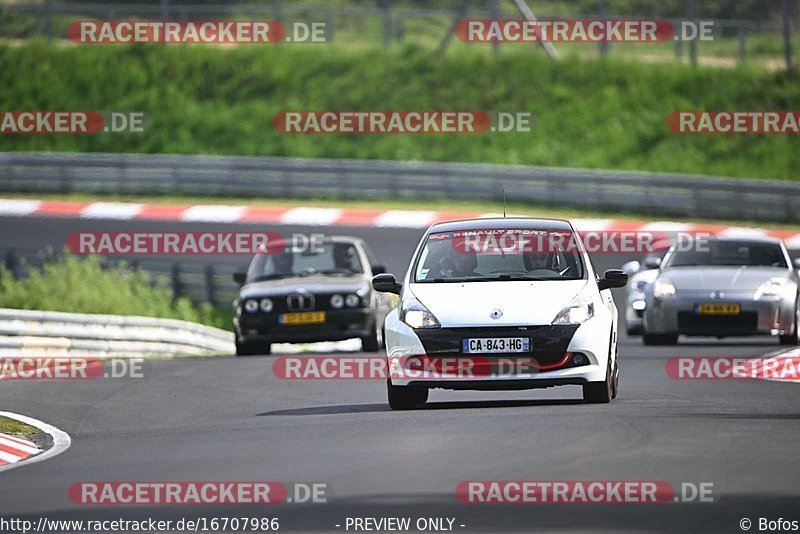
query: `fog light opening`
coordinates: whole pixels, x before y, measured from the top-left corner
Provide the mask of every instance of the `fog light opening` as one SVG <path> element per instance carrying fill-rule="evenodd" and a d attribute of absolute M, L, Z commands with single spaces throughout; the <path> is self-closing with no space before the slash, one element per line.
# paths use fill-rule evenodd
<path fill-rule="evenodd" d="M 581 366 L 589 364 L 589 359 L 585 354 L 581 353 L 573 353 L 571 361 L 574 366 Z"/>

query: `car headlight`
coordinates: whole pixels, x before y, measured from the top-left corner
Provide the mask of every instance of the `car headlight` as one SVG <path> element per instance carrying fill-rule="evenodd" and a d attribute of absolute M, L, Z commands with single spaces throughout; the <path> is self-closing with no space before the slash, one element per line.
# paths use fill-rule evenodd
<path fill-rule="evenodd" d="M 440 324 L 434 315 L 417 300 L 412 300 L 404 303 L 401 309 L 401 320 L 414 329 L 427 328 L 439 328 Z"/>
<path fill-rule="evenodd" d="M 585 295 L 578 295 L 564 308 L 556 315 L 552 322 L 553 325 L 581 324 L 593 317 L 594 313 L 594 304 L 591 298 Z"/>
<path fill-rule="evenodd" d="M 271 299 L 267 298 L 263 298 L 260 302 L 260 309 L 264 312 L 268 313 L 272 311 L 273 309 L 273 302 Z"/>
<path fill-rule="evenodd" d="M 632 308 L 637 311 L 641 311 L 645 309 L 646 309 L 646 301 L 644 300 L 633 300 L 631 304 Z"/>
<path fill-rule="evenodd" d="M 764 296 L 773 296 L 780 295 L 781 293 L 787 285 L 787 280 L 782 278 L 772 278 L 758 287 L 753 298 L 758 299 Z"/>
<path fill-rule="evenodd" d="M 335 294 L 330 298 L 330 303 L 333 308 L 342 308 L 342 307 L 344 303 L 344 298 L 339 294 Z"/>
<path fill-rule="evenodd" d="M 668 279 L 664 278 L 665 279 L 659 279 L 655 281 L 653 289 L 653 296 L 656 298 L 673 297 L 676 293 L 676 288 L 672 281 Z"/>
<path fill-rule="evenodd" d="M 249 313 L 253 313 L 257 311 L 259 307 L 259 305 L 258 301 L 251 299 L 249 299 L 245 301 L 244 306 L 245 311 Z"/>
<path fill-rule="evenodd" d="M 360 300 L 358 296 L 355 294 L 349 294 L 345 299 L 345 303 L 347 307 L 351 308 L 355 308 L 359 304 Z"/>

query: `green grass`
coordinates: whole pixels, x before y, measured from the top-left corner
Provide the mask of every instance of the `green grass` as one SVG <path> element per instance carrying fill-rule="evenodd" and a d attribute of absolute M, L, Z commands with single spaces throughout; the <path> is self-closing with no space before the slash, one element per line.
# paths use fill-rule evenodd
<path fill-rule="evenodd" d="M 555 64 L 528 47 L 497 56 L 457 49 L 439 58 L 422 46 L 397 47 L 388 53 L 372 48 L 357 50 L 332 45 L 240 47 L 229 49 L 195 46 L 103 46 L 65 47 L 34 42 L 19 47 L 0 46 L 0 109 L 51 109 L 143 110 L 151 115 L 152 127 L 146 134 L 50 135 L 0 135 L 0 150 L 53 150 L 161 153 L 193 153 L 482 162 L 694 173 L 797 180 L 800 152 L 796 135 L 676 135 L 668 132 L 665 121 L 671 111 L 685 109 L 799 109 L 800 86 L 797 73 L 768 72 L 755 68 L 722 69 L 614 60 L 582 60 L 571 56 Z M 272 117 L 286 109 L 474 109 L 496 111 L 530 111 L 536 118 L 532 133 L 453 135 L 284 135 L 272 130 Z"/>
<path fill-rule="evenodd" d="M 0 417 L 0 433 L 16 436 L 27 436 L 39 432 L 39 429 L 12 419 L 4 417 Z"/>
<path fill-rule="evenodd" d="M 104 269 L 98 256 L 80 258 L 69 254 L 59 261 L 45 263 L 41 270 L 32 268 L 28 278 L 17 279 L 4 267 L 0 266 L 0 307 L 19 309 L 44 310 L 83 313 L 130 315 L 179 319 L 230 330 L 230 314 L 216 309 L 209 304 L 196 305 L 184 297 L 173 301 L 170 289 L 153 283 L 144 271 L 130 269 L 123 265 L 113 268 Z"/>

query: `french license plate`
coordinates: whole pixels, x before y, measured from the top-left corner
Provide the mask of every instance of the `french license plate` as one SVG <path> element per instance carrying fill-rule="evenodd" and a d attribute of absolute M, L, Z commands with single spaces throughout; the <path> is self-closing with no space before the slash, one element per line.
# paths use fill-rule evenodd
<path fill-rule="evenodd" d="M 324 311 L 320 311 L 318 312 L 302 312 L 281 314 L 279 317 L 279 323 L 286 325 L 295 325 L 312 324 L 325 323 L 326 315 Z"/>
<path fill-rule="evenodd" d="M 695 306 L 695 313 L 702 315 L 737 315 L 741 313 L 740 303 L 702 303 Z"/>
<path fill-rule="evenodd" d="M 530 351 L 530 339 L 522 337 L 511 337 L 509 338 L 466 338 L 462 340 L 462 352 L 466 354 L 472 354 L 479 353 L 483 354 L 490 353 L 518 353 Z"/>

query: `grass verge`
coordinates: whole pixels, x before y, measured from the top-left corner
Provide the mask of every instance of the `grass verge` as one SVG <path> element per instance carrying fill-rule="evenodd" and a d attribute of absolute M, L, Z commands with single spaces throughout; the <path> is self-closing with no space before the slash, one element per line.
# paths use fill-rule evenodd
<path fill-rule="evenodd" d="M 526 47 L 496 56 L 459 49 L 439 57 L 423 46 L 408 45 L 385 52 L 376 48 L 355 49 L 331 45 L 220 48 L 192 46 L 60 46 L 36 41 L 17 46 L 0 45 L 0 110 L 134 110 L 148 113 L 152 124 L 145 134 L 49 135 L 1 135 L 0 151 L 39 150 L 199 154 L 221 154 L 498 163 L 652 171 L 795 180 L 800 163 L 797 135 L 676 135 L 667 130 L 666 119 L 674 110 L 775 110 L 800 108 L 800 85 L 797 72 L 769 72 L 755 68 L 722 69 L 568 57 L 555 63 Z M 398 135 L 282 134 L 273 129 L 272 118 L 282 110 L 471 110 L 529 112 L 535 119 L 532 131 L 511 133 Z"/>
<path fill-rule="evenodd" d="M 92 256 L 81 258 L 67 254 L 61 260 L 45 263 L 41 269 L 31 268 L 28 278 L 16 278 L 4 267 L 0 265 L 0 307 L 19 309 L 61 311 L 74 313 L 132 315 L 178 319 L 230 330 L 230 313 L 215 308 L 209 304 L 195 304 L 185 297 L 173 300 L 171 291 L 141 270 L 127 268 L 125 264 L 104 268 L 100 257 Z"/>
<path fill-rule="evenodd" d="M 0 417 L 0 433 L 17 436 L 28 436 L 39 432 L 39 429 L 12 419 L 4 417 Z"/>

